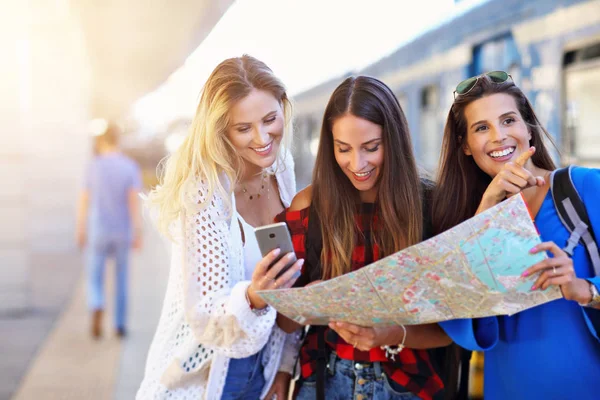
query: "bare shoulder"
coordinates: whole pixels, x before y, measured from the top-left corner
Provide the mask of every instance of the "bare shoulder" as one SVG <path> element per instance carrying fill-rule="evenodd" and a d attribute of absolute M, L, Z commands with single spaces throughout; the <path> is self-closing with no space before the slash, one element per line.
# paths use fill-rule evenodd
<path fill-rule="evenodd" d="M 290 206 L 289 211 L 296 211 L 301 210 L 307 208 L 311 205 L 312 197 L 312 187 L 313 186 L 309 185 L 296 194 Z"/>

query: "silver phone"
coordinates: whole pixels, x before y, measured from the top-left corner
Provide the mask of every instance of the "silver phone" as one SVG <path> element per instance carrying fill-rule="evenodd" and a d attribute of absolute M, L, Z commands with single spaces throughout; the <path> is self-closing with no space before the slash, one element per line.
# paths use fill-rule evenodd
<path fill-rule="evenodd" d="M 294 253 L 294 249 L 288 228 L 286 223 L 280 222 L 255 228 L 255 234 L 259 248 L 263 257 L 276 248 L 280 248 L 280 253 L 275 260 L 269 267 L 270 268 L 282 258 L 289 253 Z M 284 273 L 293 265 L 296 260 L 295 256 L 279 273 L 277 277 L 281 276 Z"/>

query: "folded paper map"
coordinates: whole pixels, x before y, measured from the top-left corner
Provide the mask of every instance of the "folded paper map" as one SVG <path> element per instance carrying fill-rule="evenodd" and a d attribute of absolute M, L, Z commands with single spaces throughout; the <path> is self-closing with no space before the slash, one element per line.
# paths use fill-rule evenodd
<path fill-rule="evenodd" d="M 330 321 L 343 321 L 365 326 L 402 324 L 409 325 L 429 323 L 461 318 L 472 318 L 499 315 L 509 315 L 562 297 L 560 290 L 554 286 L 544 291 L 530 289 L 539 275 L 521 277 L 522 271 L 546 258 L 545 253 L 530 254 L 529 250 L 541 241 L 521 195 L 513 197 L 441 234 L 382 259 L 359 270 L 309 287 L 262 291 L 258 292 L 264 300 L 279 312 L 302 324 L 325 325 Z"/>

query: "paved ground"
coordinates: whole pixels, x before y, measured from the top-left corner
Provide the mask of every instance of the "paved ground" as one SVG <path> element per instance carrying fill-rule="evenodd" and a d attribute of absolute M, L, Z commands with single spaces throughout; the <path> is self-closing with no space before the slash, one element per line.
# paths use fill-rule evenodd
<path fill-rule="evenodd" d="M 83 271 L 80 254 L 58 256 L 36 256 L 32 268 L 32 286 L 33 306 L 31 312 L 24 315 L 7 317 L 0 319 L 0 377 L 0 399 L 28 400 L 33 399 L 57 399 L 124 400 L 133 399 L 142 377 L 146 354 L 158 319 L 166 285 L 169 263 L 167 246 L 151 228 L 147 225 L 144 248 L 140 253 L 132 256 L 130 280 L 130 320 L 128 337 L 122 341 L 116 338 L 112 325 L 112 275 L 110 267 L 107 274 L 108 309 L 104 319 L 104 337 L 99 341 L 92 340 L 89 335 L 89 314 L 86 308 Z"/>

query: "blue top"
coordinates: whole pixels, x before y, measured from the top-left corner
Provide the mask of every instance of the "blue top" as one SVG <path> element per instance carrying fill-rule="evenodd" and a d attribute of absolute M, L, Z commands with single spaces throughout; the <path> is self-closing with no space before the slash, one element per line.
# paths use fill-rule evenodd
<path fill-rule="evenodd" d="M 585 308 L 572 301 L 559 299 L 519 313 L 511 317 L 505 316 L 484 318 L 473 320 L 453 320 L 440 324 L 456 343 L 468 349 L 485 351 L 484 396 L 486 400 L 554 399 L 559 400 L 570 399 L 585 400 L 600 399 L 600 310 Z M 600 170 L 577 167 L 572 170 L 572 179 L 586 207 L 595 234 L 600 236 Z M 550 190 L 536 216 L 535 221 L 543 241 L 554 241 L 559 247 L 564 247 L 569 236 L 567 229 L 563 226 L 555 210 Z M 575 248 L 573 259 L 576 275 L 581 278 L 587 278 L 600 289 L 600 277 L 594 277 L 594 271 L 585 247 L 581 243 Z"/>
<path fill-rule="evenodd" d="M 91 241 L 112 238 L 126 240 L 131 239 L 131 224 L 128 203 L 128 194 L 130 190 L 141 191 L 141 178 L 139 168 L 135 162 L 121 153 L 115 152 L 95 157 L 91 162 L 87 170 L 85 186 L 89 194 L 90 207 L 88 232 Z"/>

